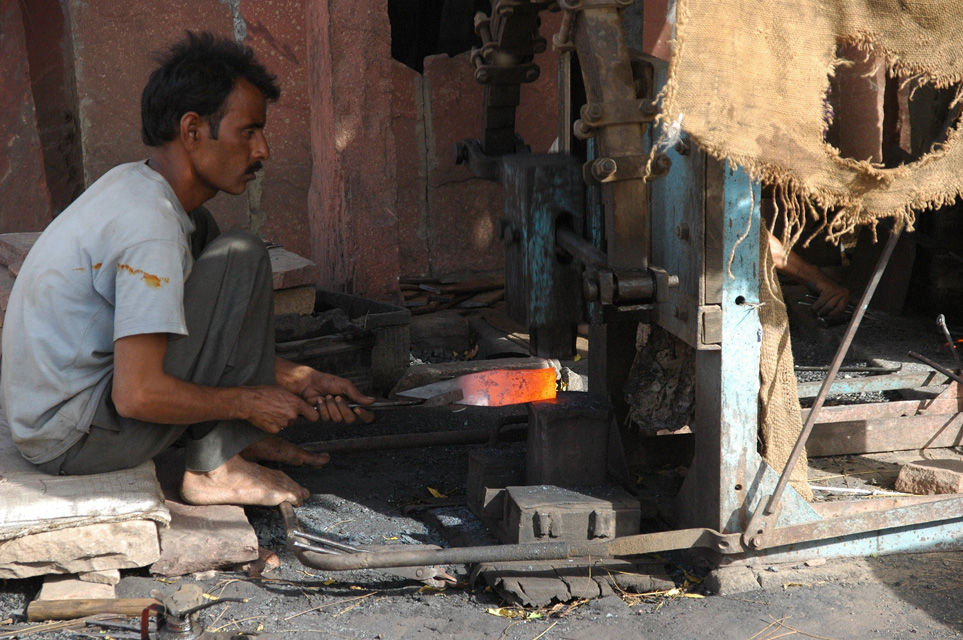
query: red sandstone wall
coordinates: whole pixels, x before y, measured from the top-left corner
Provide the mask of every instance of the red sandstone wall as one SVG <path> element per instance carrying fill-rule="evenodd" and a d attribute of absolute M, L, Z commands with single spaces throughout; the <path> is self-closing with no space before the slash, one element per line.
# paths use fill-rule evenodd
<path fill-rule="evenodd" d="M 0 232 L 33 231 L 42 229 L 51 218 L 51 208 L 29 77 L 25 35 L 18 0 L 0 0 Z"/>

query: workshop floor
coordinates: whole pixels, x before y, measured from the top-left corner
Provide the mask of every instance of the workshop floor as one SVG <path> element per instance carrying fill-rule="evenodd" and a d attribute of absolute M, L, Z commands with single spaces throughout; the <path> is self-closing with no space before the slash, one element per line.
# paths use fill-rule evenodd
<path fill-rule="evenodd" d="M 283 528 L 277 510 L 253 508 L 247 511 L 263 546 L 277 552 L 281 564 L 256 578 L 239 571 L 220 571 L 172 580 L 155 578 L 142 571 L 126 571 L 117 589 L 118 597 L 145 597 L 155 590 L 167 595 L 185 583 L 199 583 L 212 597 L 243 597 L 247 602 L 217 605 L 201 613 L 201 622 L 210 630 L 279 633 L 285 638 L 345 638 L 354 639 L 449 638 L 514 640 L 559 639 L 581 640 L 650 638 L 764 640 L 795 636 L 832 640 L 893 639 L 941 639 L 963 637 L 963 556 L 956 553 L 936 553 L 761 567 L 756 577 L 761 588 L 744 594 L 704 597 L 698 580 L 706 571 L 698 559 L 677 554 L 662 557 L 681 589 L 645 594 L 619 594 L 595 600 L 524 610 L 506 605 L 482 582 L 471 584 L 464 566 L 448 568 L 463 583 L 440 591 L 378 571 L 328 573 L 303 566 L 284 547 Z M 312 497 L 297 512 L 306 530 L 348 540 L 355 544 L 482 542 L 487 536 L 464 508 L 436 505 L 464 500 L 468 447 L 437 447 L 419 450 L 338 455 L 322 470 L 285 469 L 312 491 Z M 517 409 L 484 410 L 471 408 L 457 414 L 438 408 L 387 413 L 371 425 L 348 427 L 295 425 L 287 436 L 298 442 L 412 431 L 481 428 Z M 875 456 L 856 459 L 817 459 L 811 466 L 811 478 L 838 481 L 847 486 L 890 486 L 896 461 Z M 0 582 L 0 639 L 11 624 L 21 622 L 24 609 L 40 587 L 40 579 Z M 31 638 L 76 638 L 72 632 L 32 632 Z"/>

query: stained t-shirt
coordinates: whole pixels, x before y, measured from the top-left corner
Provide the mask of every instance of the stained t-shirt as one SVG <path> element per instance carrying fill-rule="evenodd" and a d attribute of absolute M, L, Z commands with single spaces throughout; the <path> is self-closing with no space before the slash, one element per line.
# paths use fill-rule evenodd
<path fill-rule="evenodd" d="M 17 276 L 3 320 L 0 396 L 16 444 L 26 458 L 37 465 L 59 456 L 87 432 L 113 369 L 114 341 L 125 336 L 152 333 L 187 335 L 183 304 L 184 283 L 193 265 L 188 238 L 195 227 L 166 180 L 142 162 L 118 165 L 97 181 L 47 227 L 30 251 Z"/>

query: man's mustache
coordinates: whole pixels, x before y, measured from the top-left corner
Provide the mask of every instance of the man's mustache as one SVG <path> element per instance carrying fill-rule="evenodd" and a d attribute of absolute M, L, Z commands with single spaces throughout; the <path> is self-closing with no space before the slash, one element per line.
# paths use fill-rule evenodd
<path fill-rule="evenodd" d="M 262 169 L 263 167 L 262 163 L 259 161 L 249 166 L 246 172 L 247 173 L 253 173 Z"/>

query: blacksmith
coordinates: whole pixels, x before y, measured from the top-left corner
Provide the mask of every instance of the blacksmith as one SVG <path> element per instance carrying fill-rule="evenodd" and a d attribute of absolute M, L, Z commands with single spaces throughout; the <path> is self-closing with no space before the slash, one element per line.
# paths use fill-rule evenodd
<path fill-rule="evenodd" d="M 329 458 L 309 453 L 274 435 L 298 418 L 352 422 L 372 414 L 348 407 L 347 399 L 363 404 L 371 401 L 346 380 L 277 358 L 274 352 L 271 266 L 263 241 L 239 230 L 222 233 L 202 205 L 220 191 L 240 195 L 270 155 L 264 132 L 267 104 L 281 95 L 275 80 L 243 45 L 206 34 L 189 34 L 164 55 L 142 94 L 142 138 L 153 150 L 148 160 L 121 165 L 106 173 L 49 225 L 30 252 L 17 277 L 4 319 L 0 392 L 16 443 L 25 457 L 49 474 L 89 474 L 135 467 L 179 441 L 186 447 L 186 468 L 181 487 L 182 498 L 193 504 L 299 504 L 310 494 L 284 473 L 256 464 L 257 459 L 321 467 Z"/>

